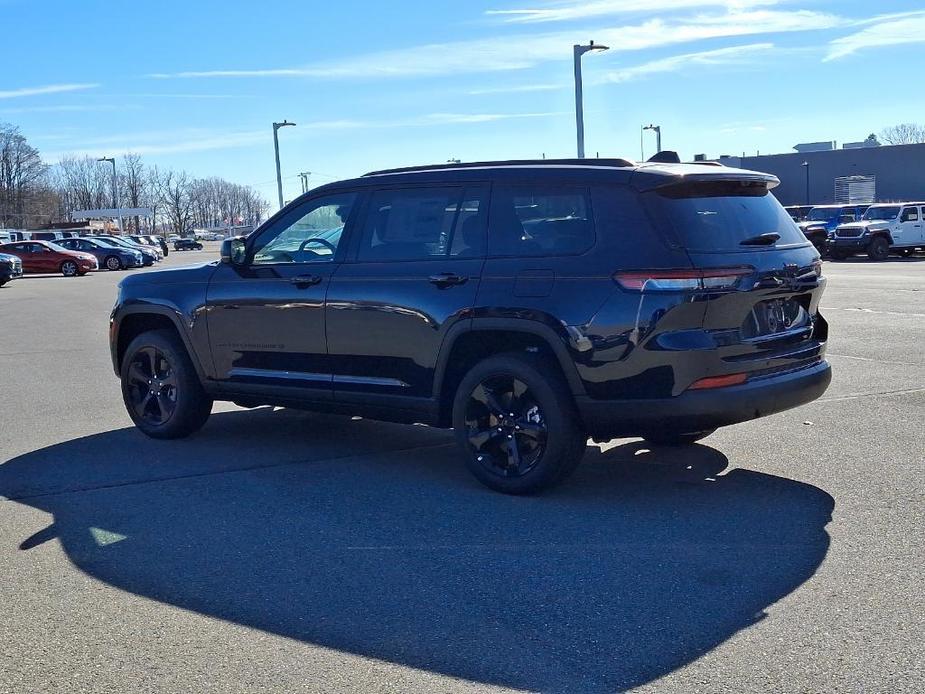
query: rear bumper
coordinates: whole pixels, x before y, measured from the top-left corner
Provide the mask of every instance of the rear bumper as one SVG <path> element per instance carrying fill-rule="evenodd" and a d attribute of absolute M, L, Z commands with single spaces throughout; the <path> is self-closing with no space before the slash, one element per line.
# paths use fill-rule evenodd
<path fill-rule="evenodd" d="M 799 406 L 820 397 L 826 390 L 831 380 L 831 366 L 824 360 L 816 364 L 794 371 L 756 379 L 740 385 L 711 390 L 687 391 L 673 398 L 638 400 L 597 400 L 586 397 L 575 398 L 579 413 L 589 435 L 601 438 L 642 435 L 648 432 L 670 430 L 689 432 L 711 429 L 754 419 Z"/>

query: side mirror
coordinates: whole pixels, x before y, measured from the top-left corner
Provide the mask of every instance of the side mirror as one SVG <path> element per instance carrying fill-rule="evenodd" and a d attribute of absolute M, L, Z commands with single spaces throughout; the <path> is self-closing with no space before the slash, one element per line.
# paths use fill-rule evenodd
<path fill-rule="evenodd" d="M 245 237 L 240 236 L 223 239 L 220 252 L 221 258 L 221 262 L 239 266 L 245 264 L 247 253 Z"/>

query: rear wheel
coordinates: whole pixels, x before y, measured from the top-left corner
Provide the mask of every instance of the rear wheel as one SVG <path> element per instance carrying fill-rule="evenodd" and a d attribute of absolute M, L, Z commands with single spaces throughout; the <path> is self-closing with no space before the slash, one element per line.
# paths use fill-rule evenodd
<path fill-rule="evenodd" d="M 63 262 L 60 267 L 61 273 L 66 277 L 74 277 L 78 275 L 79 270 L 78 266 L 76 262 L 68 260 Z"/>
<path fill-rule="evenodd" d="M 110 256 L 105 259 L 105 265 L 109 271 L 114 271 L 121 270 L 123 266 L 121 260 L 116 256 Z"/>
<path fill-rule="evenodd" d="M 453 409 L 453 424 L 458 444 L 463 452 L 468 469 L 483 484 L 497 491 L 512 494 L 534 493 L 554 485 L 571 473 L 580 461 L 587 443 L 587 436 L 581 429 L 578 416 L 566 384 L 556 370 L 545 365 L 539 359 L 517 353 L 490 357 L 475 365 L 462 381 L 456 393 Z"/>
<path fill-rule="evenodd" d="M 130 343 L 123 358 L 120 374 L 124 404 L 135 425 L 144 433 L 153 438 L 170 439 L 186 437 L 201 428 L 209 417 L 213 403 L 203 389 L 186 349 L 176 334 L 168 330 L 156 330 L 141 334 Z"/>
<path fill-rule="evenodd" d="M 663 431 L 655 433 L 650 433 L 643 436 L 644 440 L 652 444 L 662 446 L 685 446 L 690 445 L 714 433 L 717 429 L 710 429 L 693 432 Z"/>
<path fill-rule="evenodd" d="M 868 247 L 867 252 L 868 256 L 871 260 L 880 261 L 886 260 L 889 254 L 889 243 L 887 239 L 881 236 L 873 239 Z"/>

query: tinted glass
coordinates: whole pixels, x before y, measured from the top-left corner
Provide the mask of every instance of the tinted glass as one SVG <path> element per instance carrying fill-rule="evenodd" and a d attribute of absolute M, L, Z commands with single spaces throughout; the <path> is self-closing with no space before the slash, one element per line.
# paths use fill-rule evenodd
<path fill-rule="evenodd" d="M 457 187 L 442 188 L 420 188 L 377 191 L 371 195 L 358 258 L 369 261 L 408 260 L 446 257 L 452 245 L 452 237 L 461 205 L 462 189 Z M 477 219 L 477 208 L 474 213 Z"/>
<path fill-rule="evenodd" d="M 576 187 L 538 185 L 534 186 L 499 186 L 494 189 L 492 199 L 492 217 L 490 225 L 490 254 L 500 256 L 542 256 L 579 254 L 589 249 L 594 244 L 595 234 L 588 189 Z"/>
<path fill-rule="evenodd" d="M 355 204 L 356 194 L 347 193 L 319 198 L 308 202 L 290 213 L 261 235 L 254 246 L 253 264 L 300 263 L 305 262 L 332 261 L 340 242 L 344 226 Z M 195 243 L 189 239 L 188 244 Z"/>
<path fill-rule="evenodd" d="M 907 222 L 908 221 L 919 221 L 919 213 L 917 207 L 908 207 L 903 209 L 901 217 L 901 221 Z"/>
<path fill-rule="evenodd" d="M 741 242 L 766 233 L 779 233 L 778 245 L 808 243 L 805 237 L 774 196 L 762 185 L 743 185 L 739 182 L 716 182 L 679 185 L 646 195 L 652 213 L 667 223 L 679 243 L 689 250 L 708 251 L 742 249 Z M 748 246 L 752 251 L 760 247 Z"/>
<path fill-rule="evenodd" d="M 807 219 L 811 221 L 828 221 L 834 219 L 838 216 L 839 212 L 837 208 L 813 208 L 808 214 Z"/>

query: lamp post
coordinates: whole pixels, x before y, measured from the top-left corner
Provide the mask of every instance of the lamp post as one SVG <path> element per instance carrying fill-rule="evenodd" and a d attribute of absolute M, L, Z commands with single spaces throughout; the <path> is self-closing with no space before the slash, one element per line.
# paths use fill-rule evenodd
<path fill-rule="evenodd" d="M 290 126 L 295 126 L 296 124 L 285 120 L 282 122 L 273 122 L 273 129 L 275 156 L 278 190 L 278 199 L 280 210 L 284 205 L 283 198 L 281 173 L 279 152 L 278 135 L 278 130 L 283 127 Z"/>
<path fill-rule="evenodd" d="M 662 152 L 661 141 L 661 125 L 656 125 L 650 124 L 646 126 L 643 126 L 642 131 L 649 130 L 655 131 L 656 135 L 656 141 L 657 153 Z"/>
<path fill-rule="evenodd" d="M 588 45 L 574 45 L 573 49 L 575 84 L 576 116 L 577 138 L 577 155 L 579 159 L 585 158 L 584 137 L 583 106 L 583 99 L 581 65 L 581 57 L 586 53 L 597 50 L 600 51 L 608 50 L 608 47 L 603 45 L 596 45 L 591 40 Z"/>
<path fill-rule="evenodd" d="M 116 161 L 114 157 L 102 157 L 97 159 L 98 162 L 109 162 L 112 166 L 112 184 L 113 206 L 117 211 L 119 228 L 120 235 L 123 232 L 123 221 L 120 206 L 119 208 L 118 189 L 116 170 Z"/>
<path fill-rule="evenodd" d="M 801 165 L 805 170 L 805 204 L 808 205 L 810 204 L 810 165 L 808 161 L 804 161 Z"/>

